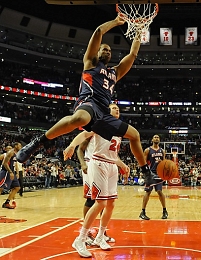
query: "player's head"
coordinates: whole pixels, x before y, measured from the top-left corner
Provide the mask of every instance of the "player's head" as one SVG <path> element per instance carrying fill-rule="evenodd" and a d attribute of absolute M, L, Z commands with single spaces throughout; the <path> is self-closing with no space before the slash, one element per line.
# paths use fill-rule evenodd
<path fill-rule="evenodd" d="M 152 139 L 153 144 L 159 144 L 160 142 L 160 136 L 156 134 L 156 135 L 153 136 Z"/>
<path fill-rule="evenodd" d="M 12 149 L 12 146 L 6 146 L 5 149 L 6 153 L 7 152 Z"/>
<path fill-rule="evenodd" d="M 15 142 L 13 148 L 14 146 L 14 148 L 17 152 L 22 148 L 22 144 L 19 142 Z"/>
<path fill-rule="evenodd" d="M 118 119 L 120 115 L 119 108 L 115 103 L 113 103 L 109 105 L 110 110 L 110 114 L 116 118 Z"/>
<path fill-rule="evenodd" d="M 104 63 L 105 65 L 108 64 L 109 60 L 110 62 L 111 56 L 111 49 L 109 45 L 105 44 L 101 44 L 98 52 L 98 59 Z"/>

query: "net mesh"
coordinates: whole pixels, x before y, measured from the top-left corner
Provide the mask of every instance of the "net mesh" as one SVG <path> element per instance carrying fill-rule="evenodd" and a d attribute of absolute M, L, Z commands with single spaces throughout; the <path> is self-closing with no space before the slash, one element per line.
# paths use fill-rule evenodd
<path fill-rule="evenodd" d="M 135 39 L 135 41 L 139 41 L 142 42 L 142 33 L 145 34 L 149 29 L 150 24 L 152 23 L 155 16 L 157 15 L 158 11 L 158 4 L 153 4 L 150 3 L 146 4 L 117 4 L 117 11 L 119 14 L 119 16 L 127 22 L 128 26 L 125 36 L 129 38 L 131 40 Z"/>

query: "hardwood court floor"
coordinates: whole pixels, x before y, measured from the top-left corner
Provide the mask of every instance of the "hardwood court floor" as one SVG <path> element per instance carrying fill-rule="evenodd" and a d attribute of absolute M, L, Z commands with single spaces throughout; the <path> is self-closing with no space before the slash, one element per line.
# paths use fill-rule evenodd
<path fill-rule="evenodd" d="M 118 186 L 119 198 L 116 202 L 114 213 L 108 227 L 108 234 L 116 239 L 115 243 L 111 244 L 113 250 L 109 251 L 103 251 L 95 246 L 90 248 L 93 255 L 92 259 L 101 260 L 120 259 L 131 260 L 153 260 L 163 259 L 176 260 L 180 259 L 191 260 L 201 260 L 201 241 L 200 237 L 201 223 L 201 188 L 172 187 L 164 188 L 169 216 L 168 220 L 161 220 L 162 210 L 157 194 L 153 192 L 147 207 L 147 215 L 152 219 L 148 221 L 139 220 L 139 214 L 141 210 L 142 197 L 144 193 L 143 187 L 135 186 Z M 82 187 L 75 187 L 73 188 L 63 188 L 25 192 L 22 198 L 18 194 L 16 199 L 17 207 L 15 210 L 1 209 L 0 220 L 0 260 L 40 260 L 44 260 L 53 259 L 57 260 L 70 259 L 81 259 L 71 246 L 72 242 L 79 232 L 82 222 L 82 209 L 85 200 L 82 197 Z M 93 225 L 92 231 L 97 229 L 100 221 L 96 220 Z M 2 194 L 0 197 L 3 204 L 7 196 Z"/>

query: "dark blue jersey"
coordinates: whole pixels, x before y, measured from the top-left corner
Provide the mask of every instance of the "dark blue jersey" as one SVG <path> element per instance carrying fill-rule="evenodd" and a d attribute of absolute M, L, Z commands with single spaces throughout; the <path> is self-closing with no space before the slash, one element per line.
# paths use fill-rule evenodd
<path fill-rule="evenodd" d="M 87 70 L 83 71 L 81 80 L 80 84 L 79 95 L 83 100 L 83 97 L 91 97 L 94 101 L 99 103 L 102 106 L 106 106 L 108 109 L 110 102 L 111 104 L 111 100 L 116 82 L 116 73 L 114 69 L 108 68 L 101 62 L 98 62 L 97 66 L 96 67 L 89 70 Z"/>
<path fill-rule="evenodd" d="M 8 163 L 9 166 L 12 172 L 14 173 L 14 167 L 16 162 L 17 162 L 16 158 L 16 154 L 14 154 L 10 159 Z M 2 165 L 2 169 L 6 171 L 5 167 Z"/>
<path fill-rule="evenodd" d="M 156 150 L 151 147 L 149 147 L 149 152 L 147 157 L 147 161 L 152 172 L 156 173 L 156 169 L 159 161 L 162 160 L 163 160 L 164 156 L 164 152 L 162 148 L 160 148 Z"/>

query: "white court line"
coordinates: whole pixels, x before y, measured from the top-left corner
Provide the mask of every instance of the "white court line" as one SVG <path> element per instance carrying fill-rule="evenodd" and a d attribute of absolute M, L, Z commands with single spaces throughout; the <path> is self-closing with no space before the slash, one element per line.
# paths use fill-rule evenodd
<path fill-rule="evenodd" d="M 14 248 L 13 248 L 6 252 L 0 255 L 1 256 L 3 256 L 15 251 L 26 246 L 35 242 L 46 237 L 55 233 L 72 225 L 75 224 L 81 220 L 82 219 L 79 219 L 75 221 L 59 228 L 48 233 L 34 239 L 30 241 L 20 245 Z M 57 219 L 59 218 L 54 218 Z M 36 226 L 38 226 L 37 224 Z M 18 233 L 17 231 L 16 233 Z"/>
<path fill-rule="evenodd" d="M 10 233 L 4 236 L 0 236 L 0 239 L 5 238 L 12 235 L 16 234 L 29 229 L 32 228 L 36 227 L 42 224 L 44 224 L 57 219 L 60 217 L 56 217 L 56 218 L 51 219 L 40 223 L 32 226 L 26 226 L 26 228 L 22 229 L 12 233 Z"/>
<path fill-rule="evenodd" d="M 133 231 L 123 231 L 121 232 L 128 233 L 141 234 L 147 233 L 146 232 L 142 232 L 138 231 L 140 232 L 135 231 L 137 232 Z"/>
<path fill-rule="evenodd" d="M 169 247 L 163 246 L 114 246 L 110 247 L 113 249 L 117 248 L 115 249 L 122 248 L 145 248 L 143 249 L 149 248 L 153 248 L 158 250 L 159 249 L 165 249 L 178 250 L 185 251 L 196 252 L 201 253 L 201 251 L 199 250 L 192 249 L 186 248 Z M 53 256 L 50 256 L 45 258 L 41 258 L 41 260 L 47 260 L 55 258 L 60 256 L 72 254 L 76 252 L 77 254 L 77 251 L 69 251 L 71 252 L 60 253 L 62 254 L 57 254 Z M 93 253 L 93 250 L 102 250 L 99 248 L 95 248 L 91 249 L 87 249 Z"/>

